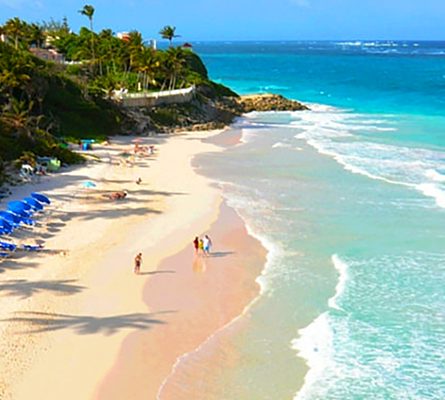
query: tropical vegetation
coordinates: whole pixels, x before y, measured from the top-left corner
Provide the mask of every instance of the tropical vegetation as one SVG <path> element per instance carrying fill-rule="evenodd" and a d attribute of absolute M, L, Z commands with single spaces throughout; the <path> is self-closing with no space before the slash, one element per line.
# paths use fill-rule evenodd
<path fill-rule="evenodd" d="M 38 155 L 53 155 L 69 163 L 79 161 L 79 157 L 67 150 L 64 141 L 85 137 L 98 138 L 118 133 L 128 121 L 125 112 L 109 99 L 114 90 L 125 89 L 130 92 L 166 90 L 185 87 L 193 84 L 205 87 L 210 95 L 227 94 L 227 89 L 210 81 L 205 67 L 200 58 L 189 49 L 173 46 L 171 41 L 178 36 L 175 27 L 167 26 L 160 31 L 161 37 L 170 41 L 168 50 L 156 50 L 144 40 L 140 32 L 133 31 L 119 37 L 109 29 L 104 29 L 99 32 L 94 31 L 95 8 L 86 4 L 79 12 L 87 18 L 90 28 L 82 27 L 78 33 L 72 31 L 66 18 L 61 21 L 52 20 L 41 23 L 28 23 L 18 18 L 9 19 L 0 29 L 2 40 L 0 44 L 0 160 L 15 160 L 30 151 Z M 55 62 L 41 59 L 55 56 Z"/>

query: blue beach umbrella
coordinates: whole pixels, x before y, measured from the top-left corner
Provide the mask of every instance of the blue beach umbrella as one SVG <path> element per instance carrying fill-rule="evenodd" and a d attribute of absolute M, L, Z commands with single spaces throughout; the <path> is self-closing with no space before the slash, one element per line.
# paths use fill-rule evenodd
<path fill-rule="evenodd" d="M 0 218 L 2 218 L 9 222 L 10 222 L 11 225 L 18 225 L 20 222 L 21 218 L 17 215 L 13 213 L 10 211 L 2 211 L 4 210 L 0 211 Z"/>
<path fill-rule="evenodd" d="M 25 217 L 29 217 L 32 213 L 31 206 L 23 202 L 18 201 L 15 201 L 8 203 L 8 210 L 20 216 Z"/>
<path fill-rule="evenodd" d="M 26 211 L 31 209 L 31 206 L 23 201 L 12 201 L 8 203 L 8 208 L 12 210 L 16 209 L 19 210 L 26 210 Z"/>
<path fill-rule="evenodd" d="M 49 204 L 47 205 L 51 204 L 51 202 L 49 198 L 44 195 L 40 193 L 33 192 L 32 194 L 31 192 L 31 197 L 35 198 L 37 200 L 42 203 Z"/>
<path fill-rule="evenodd" d="M 88 188 L 92 188 L 96 187 L 96 184 L 93 182 L 91 181 L 87 181 L 83 183 L 83 185 L 82 183 L 83 187 Z"/>
<path fill-rule="evenodd" d="M 32 197 L 27 197 L 22 200 L 33 208 L 37 210 L 43 210 L 43 205 L 38 201 L 34 198 Z"/>

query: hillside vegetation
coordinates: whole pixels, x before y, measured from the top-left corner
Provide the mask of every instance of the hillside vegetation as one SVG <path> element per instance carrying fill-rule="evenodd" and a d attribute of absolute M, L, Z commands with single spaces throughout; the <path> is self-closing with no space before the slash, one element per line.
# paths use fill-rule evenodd
<path fill-rule="evenodd" d="M 173 46 L 172 42 L 177 35 L 174 27 L 164 27 L 160 33 L 162 37 L 169 40 L 171 45 L 167 50 L 155 50 L 143 40 L 141 33 L 134 31 L 119 39 L 109 28 L 96 33 L 93 29 L 94 8 L 86 5 L 80 12 L 89 20 L 89 28 L 81 28 L 78 33 L 72 32 L 66 20 L 60 22 L 52 21 L 40 24 L 28 23 L 17 18 L 8 20 L 0 29 L 4 41 L 0 43 L 0 170 L 3 162 L 38 156 L 56 156 L 65 163 L 81 162 L 82 158 L 66 149 L 65 140 L 75 141 L 81 138 L 103 139 L 114 134 L 131 131 L 134 121 L 109 98 L 113 90 L 125 89 L 130 92 L 167 90 L 195 85 L 199 86 L 202 101 L 223 96 L 237 96 L 230 89 L 209 80 L 207 70 L 200 58 L 189 49 Z M 150 115 L 158 115 L 157 125 L 162 125 L 162 111 L 152 110 Z M 55 61 L 42 60 L 42 55 L 54 55 Z"/>

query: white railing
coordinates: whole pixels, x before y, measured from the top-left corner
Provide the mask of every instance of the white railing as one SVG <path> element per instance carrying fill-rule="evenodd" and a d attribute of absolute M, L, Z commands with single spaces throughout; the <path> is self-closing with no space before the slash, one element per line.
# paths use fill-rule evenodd
<path fill-rule="evenodd" d="M 194 85 L 192 86 L 187 88 L 181 89 L 177 89 L 165 91 L 152 92 L 142 93 L 124 93 L 119 96 L 124 99 L 127 98 L 157 98 L 174 96 L 179 95 L 186 95 L 194 92 L 195 91 L 195 87 Z"/>
<path fill-rule="evenodd" d="M 114 98 L 125 107 L 152 107 L 170 104 L 178 104 L 190 102 L 193 98 L 195 94 L 196 89 L 195 85 L 187 88 L 147 93 L 115 93 Z"/>

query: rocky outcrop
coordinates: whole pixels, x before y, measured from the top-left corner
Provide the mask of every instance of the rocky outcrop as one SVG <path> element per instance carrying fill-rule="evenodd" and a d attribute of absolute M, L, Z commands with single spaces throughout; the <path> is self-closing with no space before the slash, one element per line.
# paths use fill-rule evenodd
<path fill-rule="evenodd" d="M 144 108 L 127 110 L 127 114 L 134 122 L 131 134 L 149 135 L 158 132 L 175 132 L 189 130 L 205 130 L 220 129 L 231 124 L 235 118 L 253 111 L 265 112 L 270 111 L 299 111 L 310 109 L 303 104 L 276 94 L 263 94 L 243 96 L 223 96 L 211 99 L 198 91 L 197 95 L 189 104 L 180 104 L 155 107 L 150 109 Z"/>
<path fill-rule="evenodd" d="M 259 94 L 257 95 L 248 95 L 239 97 L 237 100 L 241 107 L 244 113 L 255 111 L 261 112 L 270 111 L 296 111 L 309 110 L 309 108 L 301 103 L 297 101 L 288 99 L 280 95 L 272 94 Z"/>

